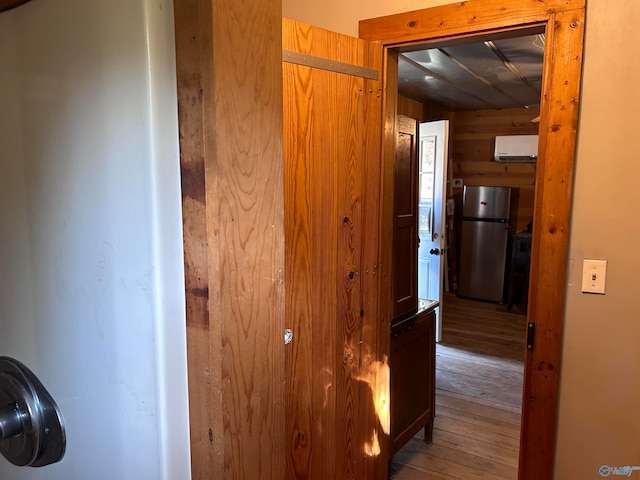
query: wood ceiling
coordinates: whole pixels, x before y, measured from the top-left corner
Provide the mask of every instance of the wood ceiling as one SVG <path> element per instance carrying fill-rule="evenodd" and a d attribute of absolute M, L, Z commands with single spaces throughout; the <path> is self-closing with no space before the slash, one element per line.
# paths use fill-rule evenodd
<path fill-rule="evenodd" d="M 451 111 L 538 107 L 540 102 L 545 37 L 543 32 L 532 33 L 527 35 L 509 38 L 488 38 L 479 43 L 441 46 L 424 49 L 409 48 L 401 50 L 398 61 L 399 79 L 398 89 L 401 95 L 426 103 L 435 103 Z"/>

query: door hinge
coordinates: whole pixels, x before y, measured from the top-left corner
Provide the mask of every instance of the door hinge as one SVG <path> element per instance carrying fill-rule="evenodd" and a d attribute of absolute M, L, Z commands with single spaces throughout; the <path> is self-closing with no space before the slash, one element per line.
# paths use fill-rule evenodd
<path fill-rule="evenodd" d="M 528 322 L 527 329 L 527 337 L 526 341 L 527 349 L 533 349 L 534 345 L 535 337 L 535 323 L 533 322 Z"/>

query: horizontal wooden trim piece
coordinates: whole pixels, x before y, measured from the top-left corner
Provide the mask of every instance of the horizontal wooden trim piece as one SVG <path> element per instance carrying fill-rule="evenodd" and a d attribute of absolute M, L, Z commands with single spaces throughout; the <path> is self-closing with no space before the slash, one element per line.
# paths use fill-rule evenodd
<path fill-rule="evenodd" d="M 377 81 L 379 77 L 378 70 L 320 57 L 284 49 L 282 50 L 282 59 L 284 62 L 316 68 L 324 70 L 368 79 Z"/>
<path fill-rule="evenodd" d="M 475 36 L 482 30 L 491 30 L 516 25 L 520 28 L 533 24 L 547 21 L 551 13 L 585 8 L 585 0 L 528 0 L 520 2 L 511 2 L 512 8 L 505 6 L 504 2 L 493 0 L 469 0 L 469 1 L 364 20 L 359 21 L 359 37 L 371 41 L 380 41 L 385 45 L 405 44 L 413 41 L 444 36 L 463 35 L 473 30 Z"/>

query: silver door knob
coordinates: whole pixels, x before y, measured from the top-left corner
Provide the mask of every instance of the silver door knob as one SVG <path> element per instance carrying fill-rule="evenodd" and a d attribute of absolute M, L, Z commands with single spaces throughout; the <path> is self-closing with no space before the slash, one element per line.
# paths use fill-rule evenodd
<path fill-rule="evenodd" d="M 16 360 L 8 357 L 0 357 L 0 452 L 10 462 L 19 466 L 42 466 L 57 462 L 64 456 L 66 444 L 65 432 L 60 411 L 51 396 L 33 373 L 25 366 Z"/>

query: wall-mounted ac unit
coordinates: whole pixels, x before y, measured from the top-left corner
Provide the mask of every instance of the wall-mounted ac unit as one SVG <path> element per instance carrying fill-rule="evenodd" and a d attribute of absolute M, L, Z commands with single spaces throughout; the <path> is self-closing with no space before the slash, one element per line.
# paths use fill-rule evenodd
<path fill-rule="evenodd" d="M 512 135 L 510 136 L 496 136 L 495 143 L 494 159 L 498 162 L 534 162 L 537 160 L 538 144 L 538 135 Z"/>

